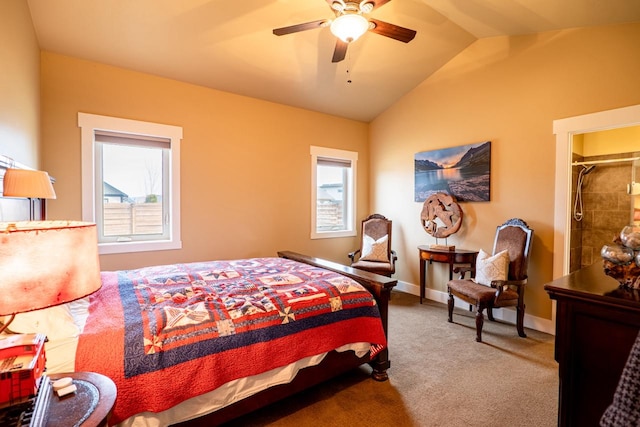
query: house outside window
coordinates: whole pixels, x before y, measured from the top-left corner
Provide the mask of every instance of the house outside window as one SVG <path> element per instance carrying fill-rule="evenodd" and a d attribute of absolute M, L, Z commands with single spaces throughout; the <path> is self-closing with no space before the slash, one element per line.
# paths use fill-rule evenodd
<path fill-rule="evenodd" d="M 311 239 L 338 237 L 356 236 L 355 217 L 357 153 L 349 151 L 311 146 L 312 176 Z"/>
<path fill-rule="evenodd" d="M 83 220 L 97 223 L 99 249 L 101 254 L 177 249 L 181 248 L 180 231 L 180 207 L 179 178 L 181 127 L 80 113 L 77 120 L 82 130 L 82 198 Z"/>

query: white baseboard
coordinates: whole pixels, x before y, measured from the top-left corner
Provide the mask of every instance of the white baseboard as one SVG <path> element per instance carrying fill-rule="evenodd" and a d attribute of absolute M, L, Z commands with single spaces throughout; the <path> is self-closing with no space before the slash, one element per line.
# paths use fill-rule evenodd
<path fill-rule="evenodd" d="M 553 320 L 541 318 L 527 314 L 525 309 L 524 327 L 550 334 L 555 335 L 555 325 Z M 515 309 L 509 308 L 503 308 L 501 309 L 494 309 L 494 318 L 503 321 L 516 324 L 516 313 Z M 446 292 L 439 291 L 427 288 L 425 291 L 425 298 L 440 303 L 447 304 L 448 296 Z M 403 281 L 399 281 L 395 289 L 396 290 L 418 296 L 420 295 L 419 286 Z M 468 304 L 455 298 L 455 306 L 459 308 L 468 309 Z"/>

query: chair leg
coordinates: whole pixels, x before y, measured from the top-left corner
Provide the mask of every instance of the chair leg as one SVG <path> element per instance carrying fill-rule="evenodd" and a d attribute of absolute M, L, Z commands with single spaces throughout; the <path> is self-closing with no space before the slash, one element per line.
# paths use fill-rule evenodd
<path fill-rule="evenodd" d="M 477 332 L 476 341 L 478 342 L 482 342 L 482 330 L 484 322 L 483 308 L 477 307 L 476 310 L 476 328 Z"/>
<path fill-rule="evenodd" d="M 451 323 L 453 322 L 452 318 L 454 306 L 454 298 L 452 294 L 449 294 L 448 305 L 448 322 Z"/>
<path fill-rule="evenodd" d="M 517 309 L 517 327 L 518 335 L 521 337 L 526 338 L 526 334 L 524 330 L 524 315 L 525 309 L 524 304 L 522 307 L 518 306 Z"/>
<path fill-rule="evenodd" d="M 492 307 L 488 307 L 487 310 L 487 314 L 490 321 L 495 321 L 494 317 L 493 316 L 493 309 Z"/>

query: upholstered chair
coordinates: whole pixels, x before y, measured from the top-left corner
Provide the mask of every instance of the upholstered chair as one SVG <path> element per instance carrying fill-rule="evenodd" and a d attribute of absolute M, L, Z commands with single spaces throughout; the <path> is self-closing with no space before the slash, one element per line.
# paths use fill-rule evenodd
<path fill-rule="evenodd" d="M 391 277 L 395 272 L 395 264 L 397 257 L 395 251 L 391 249 L 392 221 L 379 214 L 373 214 L 362 220 L 360 249 L 354 251 L 348 254 L 351 261 L 351 267 Z"/>
<path fill-rule="evenodd" d="M 516 307 L 516 324 L 518 335 L 522 337 L 526 337 L 523 324 L 525 309 L 524 296 L 533 232 L 523 220 L 514 218 L 497 227 L 492 256 L 480 251 L 475 266 L 468 268 L 458 268 L 454 271 L 460 272 L 460 278 L 449 281 L 447 287 L 449 295 L 448 304 L 448 321 L 453 323 L 454 297 L 470 304 L 470 309 L 475 310 L 476 328 L 476 341 L 481 342 L 484 319 L 483 312 L 486 308 L 489 320 L 494 321 L 493 309 L 511 306 Z M 465 279 L 466 272 L 470 273 L 471 278 Z"/>

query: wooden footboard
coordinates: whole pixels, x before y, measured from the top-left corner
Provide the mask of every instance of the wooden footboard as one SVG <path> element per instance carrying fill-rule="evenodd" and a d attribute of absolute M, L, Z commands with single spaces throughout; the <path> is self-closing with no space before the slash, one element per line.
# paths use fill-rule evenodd
<path fill-rule="evenodd" d="M 382 381 L 389 379 L 386 372 L 390 365 L 388 351 L 385 347 L 383 351 L 379 352 L 373 360 L 367 355 L 361 358 L 356 357 L 352 352 L 339 353 L 335 351 L 328 353 L 324 360 L 318 365 L 302 369 L 290 383 L 272 387 L 205 416 L 175 425 L 182 427 L 208 427 L 221 424 L 304 390 L 356 368 L 362 364 L 369 363 L 373 369 L 372 376 L 375 380 Z M 288 251 L 279 251 L 278 256 L 337 272 L 355 280 L 366 288 L 373 294 L 377 301 L 385 333 L 387 335 L 388 317 L 388 305 L 392 288 L 397 284 L 397 280 L 386 277 L 358 270 L 333 262 Z"/>
<path fill-rule="evenodd" d="M 378 304 L 381 318 L 385 334 L 388 338 L 388 307 L 391 291 L 397 284 L 397 280 L 384 276 L 356 269 L 337 263 L 289 251 L 279 251 L 278 256 L 284 258 L 300 262 L 319 267 L 342 274 L 358 282 L 373 294 Z M 390 365 L 388 349 L 386 348 L 378 353 L 374 359 L 369 362 L 373 369 L 372 376 L 375 380 L 382 381 L 387 380 L 388 376 L 386 372 Z"/>

